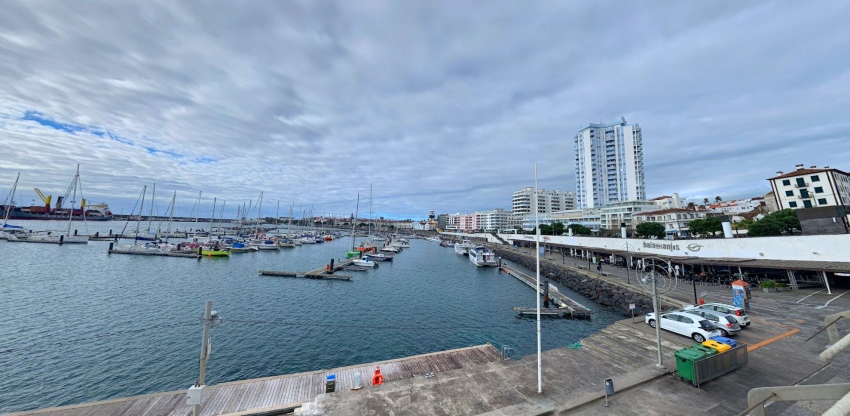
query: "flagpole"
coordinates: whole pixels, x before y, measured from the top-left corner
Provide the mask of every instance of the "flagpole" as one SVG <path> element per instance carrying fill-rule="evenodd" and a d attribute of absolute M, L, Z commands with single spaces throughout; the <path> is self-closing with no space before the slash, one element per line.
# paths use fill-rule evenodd
<path fill-rule="evenodd" d="M 541 344 L 541 329 L 540 310 L 541 306 L 540 279 L 540 233 L 538 207 L 538 190 L 537 169 L 537 165 L 535 162 L 535 187 L 534 198 L 536 239 L 536 287 L 537 309 L 536 313 L 537 325 L 537 342 L 538 386 L 538 393 L 542 393 L 542 367 Z"/>

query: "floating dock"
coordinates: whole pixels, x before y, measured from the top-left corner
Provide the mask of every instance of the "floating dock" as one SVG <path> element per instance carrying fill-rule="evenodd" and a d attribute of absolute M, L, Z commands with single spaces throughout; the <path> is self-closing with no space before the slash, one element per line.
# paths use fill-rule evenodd
<path fill-rule="evenodd" d="M 348 276 L 333 274 L 324 273 L 318 274 L 303 273 L 281 271 L 277 271 L 261 270 L 259 274 L 265 276 L 290 277 L 295 278 L 321 279 L 328 280 L 344 280 L 349 281 L 353 279 L 353 276 Z"/>
<path fill-rule="evenodd" d="M 379 365 L 386 384 L 416 377 L 423 377 L 430 372 L 434 374 L 496 362 L 502 359 L 500 352 L 490 344 L 476 346 L 366 364 L 361 364 L 333 369 L 231 382 L 208 386 L 204 394 L 202 415 L 209 416 L 246 412 L 238 414 L 280 414 L 290 412 L 300 407 L 303 403 L 315 400 L 318 395 L 325 393 L 326 376 L 333 373 L 336 377 L 335 391 L 340 392 L 354 389 L 356 374 L 360 374 L 361 388 L 370 391 L 373 371 Z M 186 390 L 180 390 L 104 401 L 14 413 L 13 415 L 70 416 L 109 415 L 164 415 L 183 416 L 192 414 L 192 406 L 186 405 Z"/>
<path fill-rule="evenodd" d="M 577 319 L 589 319 L 591 316 L 591 310 L 566 296 L 558 291 L 554 285 L 549 284 L 549 301 L 559 307 L 557 308 L 541 308 L 541 315 L 554 316 Z M 509 266 L 503 264 L 500 270 L 516 278 L 527 285 L 536 290 L 536 279 Z M 526 308 L 516 307 L 515 310 L 520 316 L 532 314 L 536 315 L 536 308 Z"/>
<path fill-rule="evenodd" d="M 323 268 L 319 268 L 311 271 L 305 272 L 276 271 L 266 270 L 261 270 L 259 275 L 285 277 L 318 279 L 331 280 L 350 280 L 354 277 L 349 276 L 339 275 L 330 272 L 331 262 Z M 333 272 L 341 270 L 352 270 L 359 271 L 353 263 L 353 259 L 346 259 L 333 264 Z"/>

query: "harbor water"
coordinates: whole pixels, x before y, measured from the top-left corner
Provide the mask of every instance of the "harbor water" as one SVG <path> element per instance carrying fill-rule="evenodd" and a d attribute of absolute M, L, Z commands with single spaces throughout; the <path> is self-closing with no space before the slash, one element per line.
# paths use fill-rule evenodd
<path fill-rule="evenodd" d="M 531 318 L 516 318 L 513 307 L 535 307 L 534 290 L 494 268 L 475 267 L 468 258 L 432 242 L 412 239 L 410 247 L 375 270 L 340 272 L 355 277 L 351 282 L 259 276 L 259 270 L 306 271 L 325 266 L 332 259 L 342 259 L 349 246 L 348 237 L 330 242 L 273 251 L 234 254 L 229 258 L 188 259 L 107 254 L 108 242 L 90 242 L 85 245 L 52 245 L 0 242 L 0 306 L 4 315 L 0 322 L 0 412 L 11 412 L 187 388 L 197 380 L 204 301 L 211 300 L 223 323 L 211 330 L 212 351 L 207 370 L 207 384 L 332 368 L 483 344 L 513 347 L 516 358 L 536 352 L 536 323 Z M 592 321 L 574 321 L 556 318 L 543 320 L 543 349 L 561 347 L 586 337 L 620 318 L 562 287 L 561 291 L 593 310 Z M 72 224 L 81 233 L 120 231 L 124 224 L 114 221 L 96 224 Z M 17 225 L 40 228 L 64 229 L 65 223 L 17 221 Z M 189 229 L 193 224 L 179 224 L 176 228 Z"/>

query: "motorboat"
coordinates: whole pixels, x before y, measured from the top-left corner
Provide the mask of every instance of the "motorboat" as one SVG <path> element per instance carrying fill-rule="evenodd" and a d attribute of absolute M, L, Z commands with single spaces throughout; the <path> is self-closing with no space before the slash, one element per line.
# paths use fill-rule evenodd
<path fill-rule="evenodd" d="M 485 266 L 493 267 L 497 266 L 496 256 L 493 252 L 485 247 L 481 246 L 477 246 L 470 249 L 468 253 L 469 258 L 475 265 L 480 267 Z"/>
<path fill-rule="evenodd" d="M 377 253 L 379 254 L 372 254 L 368 256 L 369 258 L 374 260 L 377 261 L 393 261 L 394 256 L 381 253 Z"/>
<path fill-rule="evenodd" d="M 460 243 L 455 243 L 454 247 L 456 254 L 461 255 L 466 255 L 470 252 L 469 251 L 473 246 L 473 244 L 468 240 L 462 240 L 462 242 Z"/>
<path fill-rule="evenodd" d="M 370 260 L 370 256 L 367 256 L 361 259 L 354 259 L 353 262 L 354 265 L 362 267 L 374 267 L 372 268 L 378 267 L 378 263 L 376 261 Z"/>

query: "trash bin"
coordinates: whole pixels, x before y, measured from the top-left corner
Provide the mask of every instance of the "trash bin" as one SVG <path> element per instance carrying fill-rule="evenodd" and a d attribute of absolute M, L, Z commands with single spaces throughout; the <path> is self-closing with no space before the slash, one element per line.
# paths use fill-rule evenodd
<path fill-rule="evenodd" d="M 727 337 L 717 336 L 715 336 L 710 338 L 710 340 L 716 341 L 721 343 L 726 344 L 733 348 L 737 346 L 737 341 Z"/>
<path fill-rule="evenodd" d="M 716 349 L 704 346 L 700 344 L 698 344 L 688 348 L 690 349 L 701 352 L 705 357 L 712 356 L 718 353 Z"/>
<path fill-rule="evenodd" d="M 694 362 L 700 360 L 706 356 L 698 350 L 695 350 L 691 348 L 687 348 L 675 352 L 677 372 L 678 376 L 681 380 L 686 380 L 691 382 L 695 382 L 695 375 Z"/>
<path fill-rule="evenodd" d="M 732 348 L 730 345 L 718 342 L 718 341 L 711 340 L 707 340 L 702 343 L 703 346 L 710 347 L 715 349 L 720 353 L 722 353 L 731 349 Z"/>
<path fill-rule="evenodd" d="M 326 378 L 326 393 L 336 392 L 335 391 L 335 384 L 336 376 L 333 374 L 328 374 Z"/>

